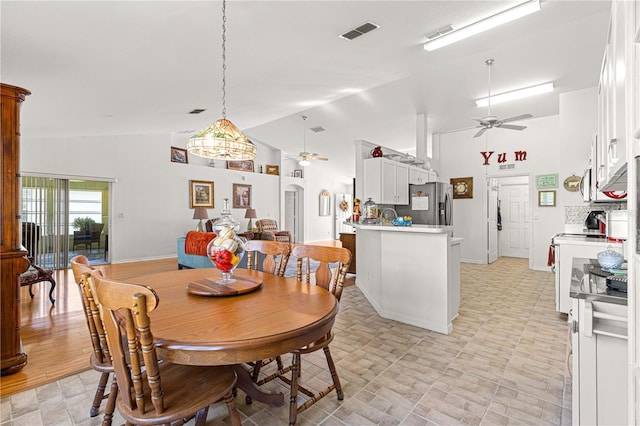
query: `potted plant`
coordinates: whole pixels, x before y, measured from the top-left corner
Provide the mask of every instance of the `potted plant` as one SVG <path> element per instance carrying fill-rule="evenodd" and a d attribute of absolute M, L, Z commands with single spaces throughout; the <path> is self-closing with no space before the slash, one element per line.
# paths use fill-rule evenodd
<path fill-rule="evenodd" d="M 75 218 L 72 224 L 73 228 L 77 230 L 82 231 L 86 234 L 90 234 L 91 228 L 92 225 L 96 223 L 94 220 L 89 217 L 78 217 L 76 218 Z"/>

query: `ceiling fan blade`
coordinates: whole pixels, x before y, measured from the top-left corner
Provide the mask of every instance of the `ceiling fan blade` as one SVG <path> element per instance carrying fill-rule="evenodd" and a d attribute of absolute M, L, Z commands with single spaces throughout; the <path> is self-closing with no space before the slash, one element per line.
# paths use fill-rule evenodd
<path fill-rule="evenodd" d="M 480 136 L 489 128 L 484 127 L 478 131 L 473 137 L 475 138 Z"/>
<path fill-rule="evenodd" d="M 452 133 L 462 131 L 484 127 L 485 126 L 479 125 L 475 125 L 477 126 L 473 126 L 455 129 L 442 132 L 444 134 Z"/>
<path fill-rule="evenodd" d="M 319 160 L 325 161 L 329 159 L 328 158 L 319 156 L 319 154 L 315 153 L 311 153 L 309 156 L 309 158 Z"/>
<path fill-rule="evenodd" d="M 534 116 L 531 114 L 522 114 L 520 115 L 511 117 L 501 120 L 504 123 L 513 122 L 511 121 L 516 121 L 528 118 L 532 118 Z"/>
<path fill-rule="evenodd" d="M 507 124 L 503 124 L 495 127 L 513 130 L 522 130 L 526 129 L 526 126 L 516 125 Z"/>

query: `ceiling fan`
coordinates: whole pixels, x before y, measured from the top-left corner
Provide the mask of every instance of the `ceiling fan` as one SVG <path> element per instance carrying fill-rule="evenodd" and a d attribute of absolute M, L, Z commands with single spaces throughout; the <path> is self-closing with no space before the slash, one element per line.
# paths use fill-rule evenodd
<path fill-rule="evenodd" d="M 523 114 L 507 118 L 501 119 L 499 117 L 491 115 L 491 68 L 494 61 L 493 59 L 487 59 L 485 62 L 489 68 L 489 86 L 487 102 L 488 110 L 487 116 L 480 118 L 473 118 L 473 120 L 478 121 L 480 125 L 460 130 L 464 130 L 473 128 L 477 128 L 481 129 L 472 137 L 478 137 L 488 130 L 494 128 L 500 128 L 514 130 L 522 130 L 526 129 L 526 126 L 510 124 L 505 124 L 512 122 L 533 117 L 533 114 Z"/>
<path fill-rule="evenodd" d="M 306 126 L 305 124 L 303 134 L 303 151 L 298 154 L 298 156 L 287 156 L 290 158 L 296 159 L 301 166 L 306 166 L 310 165 L 310 160 L 314 160 L 327 161 L 328 159 L 327 157 L 323 157 L 316 153 L 311 153 L 306 150 Z M 306 116 L 301 116 L 304 122 L 309 118 Z"/>

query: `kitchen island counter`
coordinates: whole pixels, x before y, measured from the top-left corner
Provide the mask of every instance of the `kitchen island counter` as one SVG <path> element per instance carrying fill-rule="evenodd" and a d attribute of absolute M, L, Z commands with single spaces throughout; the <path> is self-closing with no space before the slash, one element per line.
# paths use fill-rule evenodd
<path fill-rule="evenodd" d="M 388 224 L 360 224 L 348 222 L 343 222 L 357 229 L 364 229 L 374 231 L 404 232 L 421 233 L 449 233 L 453 232 L 453 226 L 424 225 L 418 224 L 413 224 L 409 226 L 396 226 L 390 223 Z"/>
<path fill-rule="evenodd" d="M 356 230 L 356 236 L 358 272 L 356 278 L 356 284 L 380 316 L 445 334 L 449 334 L 453 329 L 452 321 L 458 314 L 460 299 L 460 245 L 463 239 L 452 237 L 453 226 L 412 225 L 404 227 L 388 225 L 369 225 L 351 224 Z"/>

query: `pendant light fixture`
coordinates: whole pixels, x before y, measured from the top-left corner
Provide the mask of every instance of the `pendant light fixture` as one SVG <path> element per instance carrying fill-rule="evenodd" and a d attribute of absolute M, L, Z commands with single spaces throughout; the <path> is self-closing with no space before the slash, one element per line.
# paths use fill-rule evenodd
<path fill-rule="evenodd" d="M 211 159 L 228 160 L 251 160 L 255 158 L 256 154 L 256 146 L 230 121 L 226 117 L 226 11 L 226 0 L 223 0 L 222 7 L 222 119 L 216 121 L 212 125 L 196 134 L 187 141 L 187 149 L 189 153 L 198 156 Z"/>

